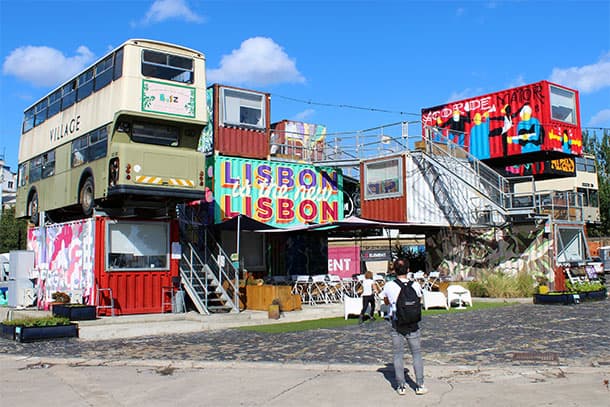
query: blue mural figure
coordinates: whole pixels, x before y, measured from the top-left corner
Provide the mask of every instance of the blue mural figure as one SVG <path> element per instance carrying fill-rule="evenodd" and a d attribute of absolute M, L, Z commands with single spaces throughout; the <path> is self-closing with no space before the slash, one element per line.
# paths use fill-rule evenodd
<path fill-rule="evenodd" d="M 489 120 L 501 121 L 503 126 L 491 130 L 489 134 L 489 138 L 494 141 L 494 151 L 498 151 L 498 143 L 501 150 L 502 157 L 507 155 L 508 134 L 513 126 L 513 120 L 516 116 L 512 111 L 510 104 L 506 104 L 501 110 L 501 116 L 495 117 L 490 117 Z M 498 156 L 495 153 L 494 156 Z"/>
<path fill-rule="evenodd" d="M 572 142 L 571 138 L 569 136 L 568 131 L 564 129 L 562 135 L 561 139 L 562 143 L 562 150 L 563 152 L 568 154 L 572 154 L 571 148 Z"/>
<path fill-rule="evenodd" d="M 544 130 L 537 118 L 532 117 L 532 108 L 528 104 L 524 105 L 519 114 L 520 118 L 520 121 L 517 126 L 517 136 L 513 137 L 512 143 L 519 144 L 523 147 L 521 151 L 523 153 L 535 152 L 540 151 L 540 147 L 544 139 Z"/>
<path fill-rule="evenodd" d="M 448 119 L 445 123 L 442 123 L 441 118 L 437 119 L 437 123 L 438 127 L 443 128 L 449 128 L 449 133 L 448 137 L 451 137 L 456 144 L 463 148 L 464 148 L 466 144 L 465 139 L 465 131 L 466 123 L 470 123 L 470 112 L 469 105 L 467 104 L 463 107 L 467 115 L 462 115 L 458 108 L 454 108 L 453 112 L 452 117 Z"/>
<path fill-rule="evenodd" d="M 470 153 L 478 159 L 482 160 L 490 158 L 489 124 L 488 118 L 490 113 L 484 112 L 482 116 L 478 111 L 473 118 L 473 125 L 470 131 Z"/>

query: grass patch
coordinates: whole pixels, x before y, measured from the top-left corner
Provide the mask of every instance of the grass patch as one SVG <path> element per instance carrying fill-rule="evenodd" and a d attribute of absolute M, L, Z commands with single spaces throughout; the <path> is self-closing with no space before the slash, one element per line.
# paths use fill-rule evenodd
<path fill-rule="evenodd" d="M 247 326 L 236 328 L 242 330 L 263 333 L 280 333 L 297 332 L 316 329 L 333 328 L 355 325 L 358 323 L 358 318 L 354 317 L 347 320 L 342 317 L 335 317 L 312 320 L 295 322 L 279 323 L 251 326 Z M 481 302 L 479 303 L 474 303 L 472 307 L 468 307 L 465 309 L 457 309 L 453 308 L 449 310 L 439 309 L 422 310 L 422 316 L 431 315 L 446 314 L 460 312 L 470 312 L 480 310 L 502 307 L 517 304 L 509 302 Z"/>

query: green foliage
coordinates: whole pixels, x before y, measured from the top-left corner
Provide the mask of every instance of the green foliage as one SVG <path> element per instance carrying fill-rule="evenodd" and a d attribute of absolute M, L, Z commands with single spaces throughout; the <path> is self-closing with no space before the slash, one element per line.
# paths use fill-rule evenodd
<path fill-rule="evenodd" d="M 605 286 L 600 282 L 577 282 L 573 283 L 567 280 L 566 285 L 567 291 L 577 293 L 597 291 L 602 290 Z"/>
<path fill-rule="evenodd" d="M 26 248 L 27 234 L 27 221 L 15 219 L 15 208 L 14 207 L 3 210 L 0 219 L 0 253 L 4 253 L 13 250 L 23 250 Z"/>
<path fill-rule="evenodd" d="M 593 236 L 610 236 L 610 130 L 605 129 L 601 135 L 595 131 L 593 132 L 583 131 L 583 151 L 595 155 L 598 174 L 599 196 L 601 223 L 599 226 L 593 226 L 588 228 L 589 234 Z"/>
<path fill-rule="evenodd" d="M 501 272 L 487 272 L 480 275 L 479 279 L 468 283 L 467 286 L 473 296 L 478 297 L 507 298 L 523 298 L 532 296 L 537 291 L 534 282 L 534 278 L 526 272 L 520 272 L 515 276 L 511 276 Z"/>
<path fill-rule="evenodd" d="M 485 285 L 480 281 L 471 281 L 467 283 L 467 289 L 472 293 L 470 294 L 474 297 L 489 297 L 489 293 Z"/>
<path fill-rule="evenodd" d="M 70 321 L 68 318 L 60 317 L 48 316 L 43 317 L 29 317 L 21 318 L 9 321 L 3 321 L 2 324 L 9 326 L 41 327 L 48 326 L 57 326 L 70 325 Z"/>

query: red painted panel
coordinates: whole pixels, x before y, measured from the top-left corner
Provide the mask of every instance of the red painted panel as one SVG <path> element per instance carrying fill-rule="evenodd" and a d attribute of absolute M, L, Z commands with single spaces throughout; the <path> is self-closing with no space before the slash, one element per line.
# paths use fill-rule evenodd
<path fill-rule="evenodd" d="M 580 111 L 578 91 L 544 81 L 531 84 L 428 108 L 422 109 L 422 121 L 425 126 L 435 126 L 441 129 L 443 133 L 455 142 L 462 145 L 478 158 L 484 160 L 501 161 L 505 164 L 543 161 L 548 158 L 547 152 L 553 152 L 555 157 L 570 155 L 582 155 L 582 136 L 580 124 Z M 575 110 L 574 124 L 553 120 L 551 114 L 550 85 L 575 93 Z"/>
<path fill-rule="evenodd" d="M 96 221 L 95 252 L 95 276 L 96 288 L 111 288 L 114 301 L 115 315 L 135 314 L 158 313 L 162 312 L 161 306 L 162 302 L 162 287 L 169 287 L 172 283 L 172 277 L 179 275 L 178 259 L 170 259 L 170 270 L 119 271 L 106 272 L 105 267 L 105 228 L 106 218 L 98 217 Z M 170 228 L 170 242 L 178 242 L 178 225 L 176 221 L 171 221 Z M 110 305 L 106 291 L 98 305 Z M 100 309 L 99 315 L 111 315 L 110 309 Z M 171 306 L 167 305 L 165 311 L 171 310 Z M 170 302 L 168 297 L 165 302 Z"/>
<path fill-rule="evenodd" d="M 404 222 L 408 221 L 407 216 L 406 178 L 405 180 L 406 168 L 406 164 L 403 156 L 402 165 L 402 179 L 398 182 L 402 182 L 402 196 L 398 197 L 374 199 L 365 199 L 363 187 L 361 189 L 360 196 L 361 206 L 361 218 L 383 221 L 389 221 Z M 365 163 L 360 163 L 360 173 L 363 180 L 365 177 Z M 392 157 L 385 157 L 381 159 L 375 159 L 371 161 L 385 160 Z"/>
<path fill-rule="evenodd" d="M 267 159 L 269 154 L 269 131 L 258 131 L 234 127 L 219 127 L 215 132 L 215 148 L 217 152 L 223 155 L 262 159 Z"/>

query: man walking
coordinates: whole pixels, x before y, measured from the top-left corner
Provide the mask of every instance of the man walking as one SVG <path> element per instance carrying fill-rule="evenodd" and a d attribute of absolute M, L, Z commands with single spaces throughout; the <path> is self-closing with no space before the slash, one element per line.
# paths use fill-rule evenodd
<path fill-rule="evenodd" d="M 407 389 L 404 371 L 404 355 L 405 341 L 409 346 L 413 360 L 413 367 L 416 379 L 416 386 L 415 393 L 418 395 L 426 394 L 428 391 L 424 384 L 423 360 L 421 350 L 421 339 L 419 327 L 417 322 L 412 322 L 405 324 L 399 324 L 398 320 L 397 303 L 401 290 L 413 290 L 414 292 L 406 292 L 403 295 L 411 294 L 417 298 L 417 305 L 421 306 L 419 300 L 422 295 L 422 290 L 420 284 L 416 281 L 408 281 L 407 276 L 410 264 L 408 260 L 400 258 L 394 261 L 394 269 L 397 280 L 389 282 L 383 287 L 382 295 L 385 304 L 390 306 L 390 318 L 392 325 L 391 333 L 393 349 L 393 361 L 397 386 L 397 392 L 400 396 L 406 394 Z M 421 308 L 417 311 L 421 312 Z"/>

